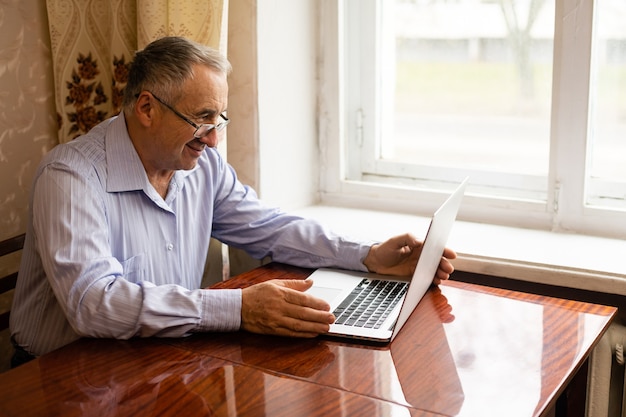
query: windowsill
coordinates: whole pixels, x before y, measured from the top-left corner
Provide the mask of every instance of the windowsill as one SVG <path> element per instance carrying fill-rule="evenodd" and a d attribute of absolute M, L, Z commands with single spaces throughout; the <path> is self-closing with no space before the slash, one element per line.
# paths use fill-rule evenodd
<path fill-rule="evenodd" d="M 626 295 L 626 270 L 621 259 L 626 251 L 626 241 L 621 240 L 481 224 L 457 221 L 451 233 L 448 245 L 457 252 L 458 256 L 454 263 L 457 270 L 525 281 L 614 294 Z M 362 239 L 382 240 L 401 233 L 410 232 L 421 238 L 426 234 L 429 218 L 392 213 L 319 205 L 293 210 L 293 214 L 316 219 L 336 232 Z"/>

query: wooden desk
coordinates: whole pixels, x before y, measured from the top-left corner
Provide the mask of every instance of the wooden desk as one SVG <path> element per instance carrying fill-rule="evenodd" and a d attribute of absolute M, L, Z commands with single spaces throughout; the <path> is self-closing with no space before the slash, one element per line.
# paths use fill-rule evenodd
<path fill-rule="evenodd" d="M 617 312 L 615 308 L 520 293 L 450 281 L 429 291 L 395 341 L 386 347 L 322 338 L 304 340 L 255 335 L 242 332 L 223 334 L 200 334 L 184 339 L 136 339 L 128 341 L 88 339 L 80 340 L 16 369 L 0 374 L 0 415 L 33 416 L 51 415 L 66 416 L 153 416 L 388 416 L 540 416 L 552 413 L 557 400 L 581 371 L 584 378 L 587 357 Z M 215 287 L 240 287 L 271 278 L 306 278 L 311 270 L 272 264 L 239 276 Z M 571 399 L 558 404 L 557 415 L 584 415 L 584 382 L 583 378 L 583 406 L 568 406 Z"/>

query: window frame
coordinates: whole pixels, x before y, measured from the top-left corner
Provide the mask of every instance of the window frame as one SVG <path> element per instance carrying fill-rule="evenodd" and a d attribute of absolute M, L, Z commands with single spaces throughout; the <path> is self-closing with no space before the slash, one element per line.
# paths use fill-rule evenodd
<path fill-rule="evenodd" d="M 458 218 L 467 221 L 564 232 L 571 232 L 610 237 L 623 237 L 626 232 L 626 212 L 585 205 L 585 171 L 578 168 L 586 165 L 589 109 L 589 91 L 592 53 L 592 26 L 595 1 L 578 3 L 561 0 L 556 0 L 549 169 L 547 195 L 544 201 L 525 198 L 504 198 L 485 195 L 479 186 L 469 187 Z M 359 128 L 375 131 L 381 126 L 367 114 L 380 114 L 380 107 L 367 109 L 359 116 L 360 97 L 348 94 L 349 86 L 362 94 L 375 94 L 357 86 L 362 72 L 376 67 L 358 60 L 357 48 L 346 48 L 346 41 L 355 33 L 349 33 L 344 24 L 345 16 L 358 14 L 367 17 L 363 0 L 323 0 L 320 10 L 320 49 L 319 132 L 321 165 L 320 174 L 320 197 L 323 204 L 338 205 L 429 216 L 446 196 L 449 189 L 438 189 L 419 182 L 408 185 L 373 183 L 355 178 L 355 158 L 349 158 L 354 151 L 350 144 L 360 140 Z M 371 50 L 368 55 L 376 62 L 381 62 L 381 57 Z M 374 7 L 381 7 L 381 0 L 374 0 Z M 342 77 L 344 73 L 349 73 L 348 82 Z M 356 66 L 350 66 L 349 61 L 360 63 Z M 382 103 L 376 97 L 373 103 Z"/>

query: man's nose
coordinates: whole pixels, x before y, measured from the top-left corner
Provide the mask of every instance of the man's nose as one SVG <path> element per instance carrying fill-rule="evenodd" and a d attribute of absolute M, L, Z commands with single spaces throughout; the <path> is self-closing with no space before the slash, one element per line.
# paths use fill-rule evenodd
<path fill-rule="evenodd" d="M 203 136 L 196 139 L 199 141 L 210 147 L 216 147 L 218 143 L 219 139 L 218 133 L 216 129 L 212 129 Z"/>

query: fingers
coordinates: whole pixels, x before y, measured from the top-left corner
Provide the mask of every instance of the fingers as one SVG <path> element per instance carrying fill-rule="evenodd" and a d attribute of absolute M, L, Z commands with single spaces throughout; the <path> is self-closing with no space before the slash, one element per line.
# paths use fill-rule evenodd
<path fill-rule="evenodd" d="M 458 256 L 457 255 L 455 251 L 451 249 L 446 247 L 445 249 L 444 247 L 443 257 L 449 259 L 454 259 Z"/>
<path fill-rule="evenodd" d="M 330 326 L 334 321 L 334 316 L 329 312 L 330 306 L 324 301 L 303 292 L 312 285 L 312 281 L 294 280 L 277 280 L 258 284 L 242 290 L 242 328 L 249 332 L 299 337 L 314 337 L 322 333 L 328 332 Z"/>
<path fill-rule="evenodd" d="M 385 243 L 390 244 L 393 248 L 395 250 L 399 249 L 405 251 L 410 252 L 414 249 L 418 248 L 422 246 L 422 242 L 418 239 L 414 235 L 409 233 L 405 233 L 391 238 Z"/>
<path fill-rule="evenodd" d="M 330 311 L 330 305 L 325 301 L 305 293 L 313 284 L 312 280 L 308 279 L 306 280 L 279 280 L 275 282 L 277 285 L 292 289 L 297 291 L 290 291 L 285 293 L 285 300 L 291 304 L 304 306 L 319 310 Z"/>
<path fill-rule="evenodd" d="M 444 257 L 442 257 L 437 270 L 434 277 L 433 282 L 435 285 L 439 285 L 443 281 L 449 279 L 450 275 L 454 272 L 454 267 L 451 263 L 446 256 L 446 252 L 444 250 Z M 452 250 L 452 259 L 457 256 Z"/>
<path fill-rule="evenodd" d="M 285 316 L 277 323 L 274 329 L 277 335 L 296 337 L 314 337 L 320 334 L 328 332 L 330 326 L 334 321 L 334 317 L 330 312 L 312 309 L 313 308 L 302 308 L 291 304 L 286 312 Z"/>
<path fill-rule="evenodd" d="M 402 276 L 410 275 L 414 269 L 420 254 L 422 244 L 416 237 L 409 233 L 404 234 L 392 237 L 382 243 L 373 245 L 367 255 L 363 262 L 369 271 L 384 274 Z"/>

